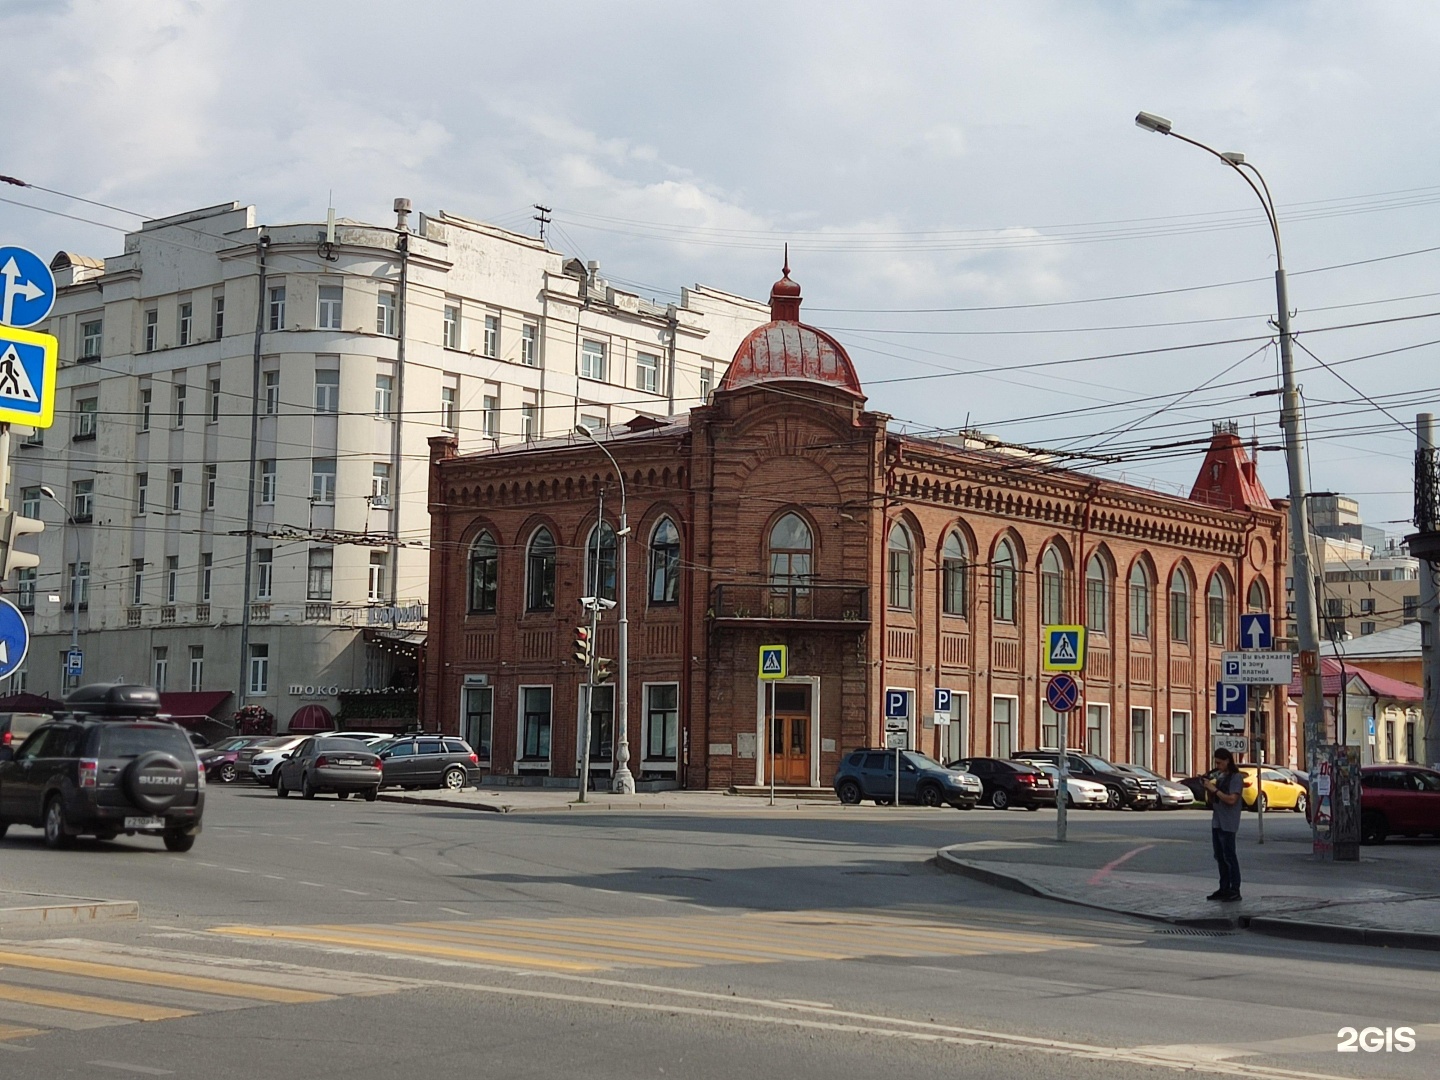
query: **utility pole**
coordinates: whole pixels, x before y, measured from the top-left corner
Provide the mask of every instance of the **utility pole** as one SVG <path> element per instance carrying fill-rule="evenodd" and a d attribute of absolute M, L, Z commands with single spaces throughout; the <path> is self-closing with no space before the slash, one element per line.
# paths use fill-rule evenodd
<path fill-rule="evenodd" d="M 534 209 L 539 212 L 532 217 L 539 225 L 539 240 L 544 244 L 546 240 L 546 227 L 552 220 L 550 216 L 551 208 L 537 203 L 532 205 Z"/>
<path fill-rule="evenodd" d="M 1440 457 L 1436 450 L 1434 415 L 1420 412 L 1417 416 L 1417 443 L 1414 478 L 1414 523 L 1418 532 L 1406 538 L 1410 553 L 1421 561 L 1420 584 L 1422 650 L 1424 678 L 1424 707 L 1423 762 L 1434 767 L 1440 764 L 1440 635 L 1440 555 Z"/>

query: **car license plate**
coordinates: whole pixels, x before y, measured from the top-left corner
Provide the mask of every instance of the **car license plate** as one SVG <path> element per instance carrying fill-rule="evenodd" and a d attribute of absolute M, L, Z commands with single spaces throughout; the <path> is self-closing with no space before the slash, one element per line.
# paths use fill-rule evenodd
<path fill-rule="evenodd" d="M 159 817 L 125 817 L 124 822 L 124 829 L 159 829 L 164 827 L 164 819 Z"/>
<path fill-rule="evenodd" d="M 345 766 L 357 766 L 363 763 L 358 759 L 338 759 L 337 764 Z"/>

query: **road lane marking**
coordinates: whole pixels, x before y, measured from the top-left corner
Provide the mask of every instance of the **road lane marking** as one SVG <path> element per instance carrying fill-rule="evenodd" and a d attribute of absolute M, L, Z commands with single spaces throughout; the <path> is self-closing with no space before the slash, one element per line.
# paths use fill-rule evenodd
<path fill-rule="evenodd" d="M 0 1001 L 5 1001 L 115 1018 L 142 1021 L 174 1019 L 196 1015 L 195 1011 L 43 989 L 34 987 L 0 983 Z"/>
<path fill-rule="evenodd" d="M 397 940 L 379 941 L 359 934 L 260 927 L 219 927 L 214 932 L 239 936 L 287 941 L 344 945 L 379 952 L 389 951 L 461 959 L 476 959 L 526 968 L 550 969 L 562 971 L 583 972 L 599 970 L 605 965 L 554 961 L 518 953 L 444 946 L 437 944 L 425 945 Z"/>
<path fill-rule="evenodd" d="M 99 980 L 171 988 L 207 994 L 283 1004 L 301 1004 L 333 1000 L 333 995 L 237 981 L 189 975 L 158 970 L 6 951 L 0 951 L 0 968 L 11 967 L 91 978 Z"/>
<path fill-rule="evenodd" d="M 1137 855 L 1153 848 L 1156 844 L 1146 844 L 1126 852 L 1097 870 L 1087 881 L 1088 885 L 1098 885 L 1114 870 Z"/>
<path fill-rule="evenodd" d="M 0 1041 L 25 1038 L 46 1033 L 41 1029 L 0 1023 Z"/>
<path fill-rule="evenodd" d="M 85 1063 L 97 1067 L 145 1075 L 174 1075 L 174 1071 L 152 1067 L 111 1061 L 96 1060 Z"/>

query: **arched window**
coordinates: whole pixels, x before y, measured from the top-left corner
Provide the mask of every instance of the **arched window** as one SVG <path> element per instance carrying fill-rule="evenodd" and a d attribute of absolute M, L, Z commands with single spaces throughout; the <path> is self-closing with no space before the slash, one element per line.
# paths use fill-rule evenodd
<path fill-rule="evenodd" d="M 1173 572 L 1170 582 L 1169 607 L 1170 637 L 1172 641 L 1184 643 L 1189 641 L 1190 608 L 1190 587 L 1188 577 L 1182 569 L 1178 567 Z"/>
<path fill-rule="evenodd" d="M 888 602 L 890 607 L 903 610 L 911 610 L 913 606 L 913 557 L 909 533 L 902 524 L 897 522 L 890 531 L 888 542 Z"/>
<path fill-rule="evenodd" d="M 542 527 L 532 536 L 527 550 L 526 571 L 526 611 L 542 611 L 553 610 L 555 601 L 556 549 L 553 537 L 549 530 Z"/>
<path fill-rule="evenodd" d="M 1257 577 L 1252 581 L 1247 594 L 1247 611 L 1263 613 L 1269 611 L 1268 589 L 1263 579 Z"/>
<path fill-rule="evenodd" d="M 1228 591 L 1223 577 L 1218 573 L 1212 576 L 1208 592 L 1208 638 L 1211 645 L 1224 646 L 1228 639 Z"/>
<path fill-rule="evenodd" d="M 473 541 L 469 551 L 468 598 L 468 611 L 472 614 L 490 614 L 496 611 L 498 579 L 498 549 L 489 531 L 482 531 Z"/>
<path fill-rule="evenodd" d="M 804 617 L 809 610 L 813 547 L 812 533 L 805 520 L 795 513 L 787 513 L 779 519 L 771 529 L 769 540 L 770 612 L 772 617 Z"/>
<path fill-rule="evenodd" d="M 586 595 L 612 600 L 616 597 L 617 544 L 615 532 L 607 522 L 601 522 L 591 530 L 586 547 Z"/>
<path fill-rule="evenodd" d="M 1109 567 L 1103 558 L 1097 552 L 1088 562 L 1086 573 L 1086 627 L 1091 633 L 1108 634 L 1110 615 L 1110 582 Z"/>
<path fill-rule="evenodd" d="M 1129 580 L 1129 615 L 1130 633 L 1132 637 L 1148 639 L 1151 634 L 1151 582 L 1143 563 L 1137 562 L 1132 569 Z"/>
<path fill-rule="evenodd" d="M 649 600 L 652 605 L 673 604 L 678 603 L 678 589 L 680 565 L 680 532 L 669 517 L 663 517 L 656 525 L 651 535 L 649 565 Z"/>
<path fill-rule="evenodd" d="M 1042 557 L 1040 575 L 1041 597 L 1041 619 L 1043 625 L 1059 625 L 1066 623 L 1066 587 L 1064 562 L 1058 550 L 1054 546 L 1047 548 Z"/>
<path fill-rule="evenodd" d="M 943 610 L 946 615 L 968 617 L 968 555 L 964 541 L 958 533 L 952 532 L 946 538 L 942 552 L 942 572 Z"/>
<path fill-rule="evenodd" d="M 1017 597 L 1017 577 L 1016 558 L 1009 540 L 1002 540 L 996 548 L 992 566 L 993 601 L 993 619 L 999 622 L 1014 623 L 1016 619 Z"/>

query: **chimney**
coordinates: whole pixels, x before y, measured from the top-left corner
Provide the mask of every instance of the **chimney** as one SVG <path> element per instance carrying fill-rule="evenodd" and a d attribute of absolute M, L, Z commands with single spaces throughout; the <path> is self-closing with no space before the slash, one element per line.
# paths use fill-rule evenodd
<path fill-rule="evenodd" d="M 411 211 L 411 199 L 399 197 L 394 200 L 393 206 L 396 217 L 396 227 L 399 232 L 409 232 L 407 219 Z"/>

